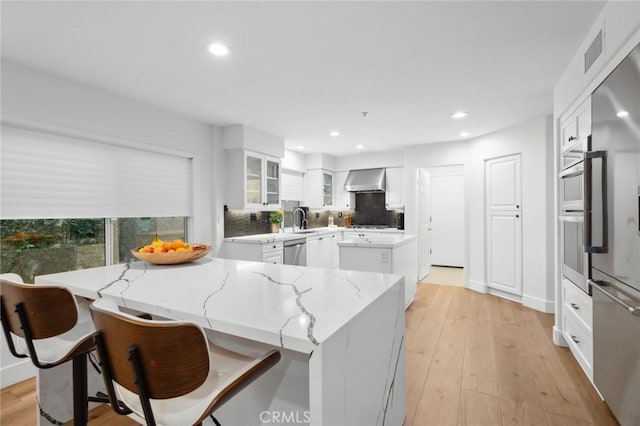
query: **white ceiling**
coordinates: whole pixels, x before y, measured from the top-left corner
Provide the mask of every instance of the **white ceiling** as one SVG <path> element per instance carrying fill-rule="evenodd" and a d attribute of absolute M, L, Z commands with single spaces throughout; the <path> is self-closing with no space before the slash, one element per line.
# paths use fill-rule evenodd
<path fill-rule="evenodd" d="M 354 145 L 363 143 L 368 151 L 397 149 L 405 145 L 457 140 L 464 129 L 474 137 L 552 112 L 552 89 L 604 5 L 602 1 L 402 2 L 219 2 L 207 1 L 185 2 L 6 2 L 2 2 L 2 57 L 206 122 L 219 125 L 243 123 L 285 138 L 287 147 L 306 146 L 305 151 L 343 155 L 359 152 Z M 230 57 L 211 57 L 206 48 L 211 41 L 224 41 L 232 50 Z M 456 109 L 470 112 L 466 119 L 453 120 L 449 117 Z M 339 129 L 341 136 L 334 138 L 328 134 Z"/>

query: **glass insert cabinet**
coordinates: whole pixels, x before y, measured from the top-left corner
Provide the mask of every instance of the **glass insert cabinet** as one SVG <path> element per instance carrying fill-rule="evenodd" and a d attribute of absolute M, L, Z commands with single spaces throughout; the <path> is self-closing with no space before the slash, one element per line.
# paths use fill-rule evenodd
<path fill-rule="evenodd" d="M 241 149 L 230 149 L 226 151 L 227 168 L 228 172 L 225 195 L 225 203 L 229 209 L 243 210 L 270 211 L 280 209 L 281 205 L 280 194 L 281 175 L 279 158 Z"/>

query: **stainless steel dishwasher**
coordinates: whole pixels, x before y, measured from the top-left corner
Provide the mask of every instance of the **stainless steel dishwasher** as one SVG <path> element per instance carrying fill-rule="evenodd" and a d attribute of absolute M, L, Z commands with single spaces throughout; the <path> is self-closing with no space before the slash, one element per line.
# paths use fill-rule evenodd
<path fill-rule="evenodd" d="M 291 265 L 295 265 L 306 266 L 306 238 L 299 238 L 301 239 L 286 240 L 283 242 L 284 248 L 284 264 Z"/>

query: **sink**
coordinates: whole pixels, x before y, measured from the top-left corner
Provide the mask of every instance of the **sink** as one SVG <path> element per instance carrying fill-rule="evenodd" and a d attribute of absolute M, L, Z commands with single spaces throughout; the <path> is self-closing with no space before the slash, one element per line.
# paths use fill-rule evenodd
<path fill-rule="evenodd" d="M 297 234 L 305 234 L 314 233 L 318 231 L 310 230 L 303 230 L 301 231 L 295 231 L 292 233 Z"/>

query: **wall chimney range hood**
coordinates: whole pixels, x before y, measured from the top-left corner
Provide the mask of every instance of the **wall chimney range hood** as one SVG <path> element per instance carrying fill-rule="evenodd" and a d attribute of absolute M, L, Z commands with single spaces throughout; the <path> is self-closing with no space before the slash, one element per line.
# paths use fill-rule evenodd
<path fill-rule="evenodd" d="M 344 188 L 346 191 L 353 192 L 384 192 L 386 188 L 386 177 L 384 168 L 380 168 L 376 169 L 371 169 L 351 170 L 348 175 L 345 181 Z"/>

